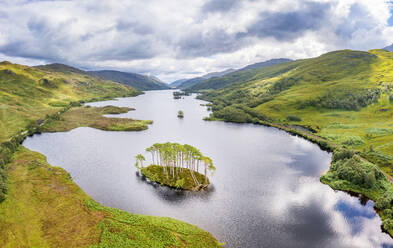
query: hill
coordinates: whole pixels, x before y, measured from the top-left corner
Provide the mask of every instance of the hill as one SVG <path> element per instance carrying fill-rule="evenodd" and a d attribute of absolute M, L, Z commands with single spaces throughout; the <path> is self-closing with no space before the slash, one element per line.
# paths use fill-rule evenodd
<path fill-rule="evenodd" d="M 125 85 L 130 86 L 136 89 L 144 91 L 147 90 L 154 90 L 169 89 L 170 87 L 168 84 L 164 83 L 155 77 L 152 77 L 140 74 L 134 73 L 117 71 L 113 70 L 102 70 L 100 71 L 90 71 L 89 73 L 96 76 L 100 77 L 101 79 L 115 81 L 113 82 L 118 82 Z"/>
<path fill-rule="evenodd" d="M 25 129 L 28 125 L 33 125 L 40 119 L 57 112 L 70 104 L 71 102 L 127 96 L 134 96 L 142 93 L 134 88 L 117 83 L 100 79 L 90 75 L 85 72 L 75 68 L 59 64 L 55 64 L 44 66 L 31 67 L 7 62 L 2 62 L 0 65 L 0 102 L 2 109 L 2 113 L 0 116 L 0 142 L 3 142 L 13 135 Z"/>
<path fill-rule="evenodd" d="M 175 81 L 174 81 L 168 85 L 172 86 L 170 87 L 176 88 L 182 84 L 184 82 L 190 79 L 180 79 Z"/>
<path fill-rule="evenodd" d="M 253 69 L 259 68 L 266 67 L 278 64 L 287 62 L 291 62 L 293 60 L 284 58 L 280 58 L 278 59 L 273 59 L 266 61 L 252 64 L 244 67 L 236 71 L 241 71 Z"/>
<path fill-rule="evenodd" d="M 200 77 L 192 78 L 185 81 L 181 84 L 177 86 L 177 88 L 182 89 L 187 89 L 195 85 L 205 81 L 209 79 L 214 77 L 218 77 L 223 76 L 236 70 L 233 69 L 229 69 L 219 72 L 212 72 L 204 75 Z"/>
<path fill-rule="evenodd" d="M 386 47 L 383 49 L 391 52 L 393 52 L 393 43 L 392 45 Z"/>
<path fill-rule="evenodd" d="M 226 75 L 227 86 L 221 89 L 204 91 L 203 99 L 213 102 L 213 118 L 239 122 L 254 122 L 259 120 L 288 125 L 302 126 L 312 130 L 317 136 L 325 138 L 331 142 L 345 146 L 360 152 L 362 156 L 379 165 L 386 172 L 393 175 L 393 121 L 391 117 L 393 113 L 393 54 L 384 50 L 372 50 L 368 52 L 345 50 L 328 53 L 315 58 L 305 59 L 247 71 L 237 77 Z"/>
<path fill-rule="evenodd" d="M 274 65 L 282 64 L 286 64 L 292 60 L 286 59 L 273 59 L 267 61 L 253 64 L 227 74 L 223 75 L 219 77 L 213 77 L 206 80 L 200 81 L 189 86 L 184 89 L 191 91 L 195 91 L 205 89 L 218 89 L 223 88 L 230 85 L 234 83 L 240 83 L 260 78 L 260 74 L 264 71 L 264 68 L 270 67 Z M 280 71 L 276 72 L 280 74 Z"/>

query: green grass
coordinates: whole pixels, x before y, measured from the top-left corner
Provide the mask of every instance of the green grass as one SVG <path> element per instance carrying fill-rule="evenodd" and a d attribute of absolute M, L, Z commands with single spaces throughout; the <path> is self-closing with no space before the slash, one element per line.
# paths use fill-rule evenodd
<path fill-rule="evenodd" d="M 85 107 L 78 107 L 72 108 L 61 115 L 55 119 L 50 119 L 43 127 L 42 131 L 51 132 L 68 131 L 81 126 L 85 126 L 109 131 L 138 131 L 147 129 L 149 127 L 147 125 L 152 123 L 152 121 L 139 120 L 135 120 L 127 118 L 113 118 L 105 117 L 102 115 L 111 114 L 116 114 L 125 113 L 133 109 L 131 108 L 110 106 L 100 107 L 93 107 L 87 106 Z"/>
<path fill-rule="evenodd" d="M 47 70 L 15 64 L 3 61 L 0 65 L 0 142 L 4 142 L 14 135 L 24 130 L 27 126 L 48 115 L 52 115 L 59 111 L 72 102 L 99 100 L 109 99 L 114 97 L 133 96 L 142 93 L 132 88 L 114 82 L 101 80 L 97 78 L 84 73 Z"/>
<path fill-rule="evenodd" d="M 160 184 L 176 188 L 179 188 L 187 190 L 194 190 L 198 185 L 195 184 L 192 178 L 190 170 L 184 167 L 181 172 L 179 169 L 175 174 L 175 177 L 169 176 L 167 177 L 162 166 L 155 165 L 151 165 L 143 168 L 141 170 L 142 175 L 146 176 L 151 181 L 160 183 Z M 205 176 L 197 172 L 194 172 L 195 177 L 197 178 L 198 182 L 206 186 L 210 183 L 208 178 L 205 178 Z M 165 170 L 170 171 L 170 167 L 168 165 Z M 206 179 L 206 184 L 205 182 Z"/>
<path fill-rule="evenodd" d="M 389 98 L 393 93 L 393 53 L 382 50 L 372 50 L 368 52 L 362 52 L 346 50 L 328 53 L 316 58 L 295 61 L 261 69 L 255 71 L 253 76 L 236 81 L 232 81 L 229 86 L 215 90 L 207 90 L 201 98 L 213 102 L 213 108 L 214 113 L 212 117 L 227 120 L 221 111 L 225 107 L 232 106 L 236 107 L 242 105 L 250 108 L 259 114 L 264 115 L 268 121 L 285 125 L 298 125 L 308 127 L 316 131 L 315 135 L 326 138 L 330 141 L 356 150 L 363 153 L 365 157 L 383 167 L 390 167 L 386 171 L 393 175 L 390 171 L 393 167 L 393 161 L 387 158 L 393 157 L 393 147 L 390 143 L 393 139 L 393 104 Z M 232 118 L 254 123 L 255 115 L 247 113 L 241 118 Z M 288 120 L 288 116 L 297 117 Z M 230 80 L 224 76 L 222 80 Z M 373 156 L 376 152 L 381 156 Z M 277 71 L 282 71 L 282 73 L 273 73 Z M 380 92 L 375 94 L 369 92 Z"/>
<path fill-rule="evenodd" d="M 7 247 L 150 247 L 221 247 L 209 233 L 189 224 L 169 218 L 138 215 L 116 209 L 105 207 L 95 202 L 80 189 L 71 179 L 68 173 L 62 169 L 48 164 L 45 157 L 39 153 L 30 151 L 23 147 L 18 150 L 14 155 L 13 163 L 8 164 L 9 178 L 9 192 L 5 201 L 0 204 L 0 247 Z"/>

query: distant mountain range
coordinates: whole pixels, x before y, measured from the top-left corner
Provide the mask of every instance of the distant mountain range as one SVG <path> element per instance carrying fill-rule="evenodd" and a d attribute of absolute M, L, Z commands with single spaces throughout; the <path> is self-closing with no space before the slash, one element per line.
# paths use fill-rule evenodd
<path fill-rule="evenodd" d="M 393 52 L 393 43 L 392 45 L 385 47 L 384 50 L 389 50 L 387 51 Z"/>
<path fill-rule="evenodd" d="M 86 71 L 73 67 L 64 64 L 56 63 L 51 64 L 35 66 L 35 67 L 40 69 L 52 72 L 68 73 L 72 73 L 89 75 L 97 77 L 104 80 L 108 80 L 120 83 L 124 85 L 130 86 L 138 90 L 144 91 L 147 90 L 153 90 L 168 89 L 170 88 L 168 84 L 164 83 L 159 79 L 155 77 L 134 73 L 117 71 L 113 70 L 90 71 Z"/>
<path fill-rule="evenodd" d="M 213 77 L 218 77 L 223 76 L 236 70 L 234 69 L 229 69 L 219 72 L 214 72 L 203 75 L 204 76 L 188 79 L 181 79 L 174 82 L 171 85 L 176 82 L 181 81 L 183 81 L 180 83 L 175 83 L 177 84 L 176 88 L 184 89 L 189 88 L 195 85 Z"/>
<path fill-rule="evenodd" d="M 251 64 L 237 70 L 233 69 L 229 69 L 221 72 L 215 72 L 207 74 L 201 77 L 194 78 L 184 81 L 176 87 L 182 89 L 192 90 L 192 91 L 204 89 L 218 89 L 227 86 L 230 82 L 237 81 L 233 79 L 241 80 L 239 78 L 249 78 L 254 73 L 258 70 L 253 70 L 256 69 L 263 68 L 275 65 L 293 61 L 285 58 L 280 58 L 278 59 L 272 59 L 267 61 Z"/>
<path fill-rule="evenodd" d="M 99 71 L 89 71 L 89 73 L 98 77 L 102 79 L 109 80 L 133 87 L 139 90 L 155 90 L 168 89 L 171 87 L 167 84 L 162 82 L 162 81 L 155 77 L 134 73 L 117 71 L 113 70 L 103 70 Z"/>
<path fill-rule="evenodd" d="M 190 79 L 180 79 L 178 80 L 177 80 L 169 84 L 171 87 L 176 88 L 182 84 L 184 82 Z"/>

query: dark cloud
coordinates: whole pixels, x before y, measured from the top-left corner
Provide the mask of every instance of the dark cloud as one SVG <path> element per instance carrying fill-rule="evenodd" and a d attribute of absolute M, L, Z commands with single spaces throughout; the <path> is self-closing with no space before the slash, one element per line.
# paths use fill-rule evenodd
<path fill-rule="evenodd" d="M 245 32 L 234 33 L 230 34 L 221 29 L 215 30 L 211 30 L 207 32 L 191 33 L 179 42 L 180 50 L 179 57 L 189 57 L 208 56 L 220 53 L 227 53 L 235 51 L 243 47 L 250 45 L 247 38 L 253 37 L 264 38 L 272 37 L 279 41 L 290 41 L 303 35 L 305 31 L 314 31 L 319 29 L 328 22 L 329 14 L 331 5 L 328 3 L 305 2 L 299 10 L 287 12 L 261 12 L 254 24 L 247 28 Z M 218 1 L 210 1 L 203 7 L 209 9 L 209 11 L 225 11 L 229 8 L 233 7 L 238 1 L 224 0 Z"/>
<path fill-rule="evenodd" d="M 201 10 L 203 13 L 216 12 L 224 12 L 228 11 L 237 6 L 242 2 L 238 0 L 208 0 L 203 6 Z"/>

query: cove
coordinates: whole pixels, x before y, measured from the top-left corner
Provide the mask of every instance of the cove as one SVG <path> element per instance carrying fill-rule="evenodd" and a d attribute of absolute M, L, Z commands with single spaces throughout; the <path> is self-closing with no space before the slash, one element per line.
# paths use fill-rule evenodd
<path fill-rule="evenodd" d="M 88 194 L 101 204 L 140 214 L 172 217 L 198 226 L 213 234 L 219 241 L 228 243 L 225 247 L 393 247 L 393 240 L 386 234 L 382 232 L 380 227 L 381 221 L 375 212 L 371 201 L 366 202 L 343 192 L 336 192 L 326 185 L 319 182 L 319 176 L 327 170 L 332 156 L 308 141 L 288 134 L 278 129 L 249 124 L 240 124 L 202 121 L 208 114 L 207 108 L 199 105 L 204 102 L 187 95 L 184 99 L 173 99 L 172 91 L 150 91 L 137 97 L 123 98 L 113 101 L 90 103 L 91 106 L 112 105 L 137 109 L 118 116 L 155 121 L 147 130 L 136 132 L 111 132 L 88 128 L 78 128 L 68 132 L 56 133 L 46 133 L 27 138 L 22 145 L 46 155 L 50 164 L 62 167 L 70 173 L 74 181 Z M 216 174 L 210 178 L 211 184 L 209 191 L 199 192 L 178 191 L 164 187 L 149 184 L 141 179 L 136 173 L 134 156 L 152 144 L 166 141 L 190 144 L 199 148 L 201 152 L 211 157 L 217 169 Z M 177 116 L 178 110 L 183 110 L 184 118 L 180 120 Z M 151 160 L 150 155 L 146 153 L 145 158 Z"/>

